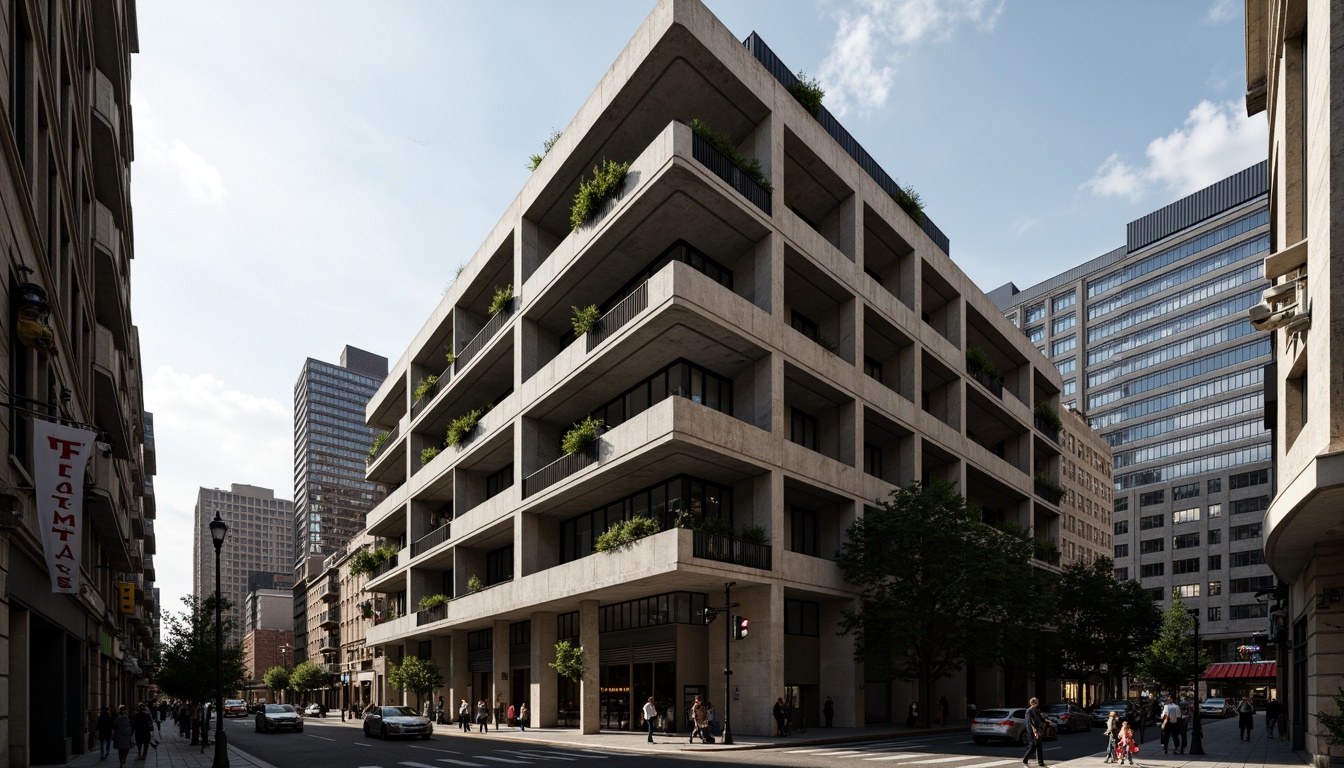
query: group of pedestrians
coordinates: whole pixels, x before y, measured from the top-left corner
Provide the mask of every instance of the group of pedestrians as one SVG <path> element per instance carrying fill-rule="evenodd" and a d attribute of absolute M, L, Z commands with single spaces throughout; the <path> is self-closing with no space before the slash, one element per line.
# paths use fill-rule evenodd
<path fill-rule="evenodd" d="M 489 725 L 491 718 L 490 708 L 485 699 L 478 700 L 475 706 L 475 714 L 473 719 L 472 708 L 464 697 L 458 708 L 458 724 L 461 731 L 470 733 L 473 720 L 476 725 L 478 733 L 485 733 L 489 731 Z M 521 706 L 510 705 L 507 709 L 506 716 L 506 722 L 509 727 L 517 727 L 524 732 L 530 724 L 530 713 L 527 703 L 523 702 Z M 440 697 L 439 710 L 439 719 L 441 723 L 446 723 L 444 708 Z M 496 723 L 496 731 L 500 724 Z"/>
<path fill-rule="evenodd" d="M 108 706 L 103 706 L 95 724 L 100 750 L 100 759 L 106 759 L 114 748 L 117 752 L 121 768 L 125 767 L 131 748 L 137 749 L 136 761 L 147 759 L 149 750 L 157 747 L 158 705 L 141 702 L 137 706 L 132 714 L 126 704 L 120 705 L 114 715 Z"/>

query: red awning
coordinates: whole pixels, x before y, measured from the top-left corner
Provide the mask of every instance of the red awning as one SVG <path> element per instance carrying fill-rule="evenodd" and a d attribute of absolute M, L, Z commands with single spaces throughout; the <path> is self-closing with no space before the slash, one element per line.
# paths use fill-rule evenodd
<path fill-rule="evenodd" d="M 1204 672 L 1203 677 L 1207 679 L 1221 680 L 1259 678 L 1274 679 L 1277 674 L 1277 662 L 1263 662 L 1259 663 L 1247 662 L 1240 663 L 1219 663 L 1213 664 Z"/>

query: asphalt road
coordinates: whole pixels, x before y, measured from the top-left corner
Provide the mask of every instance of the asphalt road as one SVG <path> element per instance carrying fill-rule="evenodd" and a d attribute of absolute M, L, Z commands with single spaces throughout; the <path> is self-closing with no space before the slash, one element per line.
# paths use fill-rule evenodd
<path fill-rule="evenodd" d="M 1009 768 L 1020 763 L 1024 749 L 1014 744 L 975 745 L 967 733 L 945 734 L 824 746 L 797 746 L 725 752 L 672 752 L 648 753 L 613 749 L 554 746 L 486 734 L 463 734 L 451 727 L 439 726 L 432 740 L 382 740 L 365 737 L 359 729 L 333 718 L 306 718 L 304 733 L 256 734 L 251 719 L 226 720 L 230 744 L 278 768 L 313 765 L 322 768 L 450 768 L 507 768 L 511 766 L 583 766 L 659 768 L 696 763 L 706 765 L 832 766 L 852 760 L 859 765 L 935 765 L 939 768 Z M 1058 740 L 1046 744 L 1047 764 L 1095 754 L 1099 760 L 1106 744 L 1100 728 L 1089 733 L 1061 734 Z M 1155 743 L 1155 730 L 1149 729 L 1149 741 Z"/>

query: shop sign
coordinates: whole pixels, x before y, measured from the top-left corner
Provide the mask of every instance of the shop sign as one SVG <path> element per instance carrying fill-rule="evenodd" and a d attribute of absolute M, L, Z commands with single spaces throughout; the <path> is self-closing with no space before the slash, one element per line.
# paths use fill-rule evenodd
<path fill-rule="evenodd" d="M 80 590 L 80 573 L 84 486 L 84 472 L 96 434 L 90 430 L 70 427 L 41 419 L 33 419 L 34 486 L 39 523 L 53 592 L 77 594 Z"/>

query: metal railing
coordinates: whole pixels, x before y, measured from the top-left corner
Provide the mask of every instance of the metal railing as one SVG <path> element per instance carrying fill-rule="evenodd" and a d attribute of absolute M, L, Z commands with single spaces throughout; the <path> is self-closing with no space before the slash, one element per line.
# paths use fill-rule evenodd
<path fill-rule="evenodd" d="M 710 171 L 723 180 L 769 216 L 772 212 L 772 194 L 768 191 L 727 156 L 698 134 L 693 135 L 693 157 Z"/>
<path fill-rule="evenodd" d="M 586 450 L 563 456 L 523 479 L 522 497 L 526 498 L 545 489 L 580 470 L 598 462 L 599 458 L 597 447 L 595 445 Z"/>
<path fill-rule="evenodd" d="M 772 570 L 772 548 L 767 544 L 757 544 L 745 542 L 728 536 L 715 535 L 699 531 L 693 531 L 693 556 L 701 558 L 766 570 Z"/>
<path fill-rule="evenodd" d="M 587 332 L 586 350 L 590 352 L 648 307 L 648 284 L 646 280 L 637 287 L 603 316 L 594 328 Z"/>
<path fill-rule="evenodd" d="M 514 310 L 517 300 L 516 296 L 506 303 L 503 309 L 494 315 L 481 329 L 463 348 L 456 357 L 452 367 L 455 372 L 460 372 L 470 361 L 507 322 Z"/>
<path fill-rule="evenodd" d="M 1060 430 L 1052 425 L 1047 423 L 1045 419 L 1038 415 L 1034 416 L 1034 424 L 1037 429 L 1044 433 L 1049 437 L 1057 444 L 1061 444 Z"/>
<path fill-rule="evenodd" d="M 366 465 L 371 466 L 379 457 L 383 455 L 384 451 L 390 448 L 396 440 L 398 435 L 399 425 L 394 425 L 392 429 L 387 432 L 387 436 L 376 452 L 369 456 L 366 461 Z"/>
<path fill-rule="evenodd" d="M 446 619 L 449 605 L 447 602 L 427 610 L 417 611 L 417 626 L 421 626 Z"/>
<path fill-rule="evenodd" d="M 397 567 L 399 555 L 392 555 L 387 561 L 374 567 L 369 574 L 369 580 L 375 579 Z"/>
<path fill-rule="evenodd" d="M 823 105 L 815 116 L 822 127 L 861 168 L 888 194 L 894 195 L 900 187 L 844 128 Z M 743 43 L 757 60 L 786 88 L 798 82 L 798 78 L 773 52 L 754 31 Z M 926 216 L 917 224 L 943 252 L 950 255 L 950 243 L 947 236 Z"/>
<path fill-rule="evenodd" d="M 1033 555 L 1034 559 L 1052 566 L 1056 567 L 1060 566 L 1061 560 L 1061 553 L 1056 550 L 1037 550 Z"/>
<path fill-rule="evenodd" d="M 1002 380 L 993 378 L 983 372 L 977 371 L 971 371 L 971 375 L 976 381 L 993 394 L 1002 399 L 1003 388 L 1003 384 Z"/>
<path fill-rule="evenodd" d="M 330 624 L 339 624 L 340 618 L 340 610 L 338 606 L 322 612 L 319 615 L 319 626 Z"/>
<path fill-rule="evenodd" d="M 1038 479 L 1034 481 L 1036 495 L 1040 496 L 1052 504 L 1058 506 L 1066 493 L 1062 489 L 1054 488 Z"/>
<path fill-rule="evenodd" d="M 412 557 L 415 557 L 445 541 L 450 537 L 450 523 L 445 523 L 429 533 L 416 540 L 412 545 Z"/>

